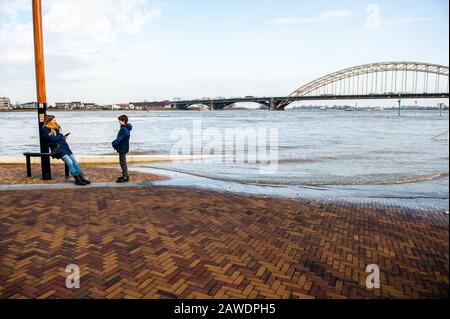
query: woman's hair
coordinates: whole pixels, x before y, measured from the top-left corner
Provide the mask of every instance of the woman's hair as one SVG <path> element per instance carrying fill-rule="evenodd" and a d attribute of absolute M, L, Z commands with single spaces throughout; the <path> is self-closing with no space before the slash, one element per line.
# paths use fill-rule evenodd
<path fill-rule="evenodd" d="M 51 115 L 46 115 L 45 117 L 44 126 L 45 126 L 54 119 L 55 119 L 55 116 Z"/>
<path fill-rule="evenodd" d="M 118 120 L 124 122 L 126 124 L 128 124 L 128 117 L 125 115 L 123 115 L 119 117 Z"/>

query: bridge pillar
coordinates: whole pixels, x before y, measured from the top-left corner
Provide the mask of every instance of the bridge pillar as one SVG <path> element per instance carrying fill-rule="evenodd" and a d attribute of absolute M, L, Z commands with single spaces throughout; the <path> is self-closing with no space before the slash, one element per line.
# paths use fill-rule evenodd
<path fill-rule="evenodd" d="M 283 104 L 283 101 L 277 101 L 271 98 L 269 106 L 269 111 L 285 111 L 285 107 L 281 104 Z M 281 106 L 283 107 L 280 107 Z"/>
<path fill-rule="evenodd" d="M 276 101 L 272 99 L 270 101 L 269 107 L 269 111 L 274 112 L 272 111 L 277 111 L 278 103 L 274 102 Z"/>

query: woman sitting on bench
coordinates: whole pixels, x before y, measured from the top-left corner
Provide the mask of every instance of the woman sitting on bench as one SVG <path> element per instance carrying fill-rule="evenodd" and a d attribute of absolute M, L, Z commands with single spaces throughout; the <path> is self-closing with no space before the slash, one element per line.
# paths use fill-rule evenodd
<path fill-rule="evenodd" d="M 44 125 L 42 128 L 42 135 L 47 141 L 51 151 L 51 156 L 56 159 L 62 159 L 67 165 L 72 176 L 74 177 L 76 185 L 84 186 L 90 184 L 89 180 L 85 179 L 77 161 L 66 140 L 67 140 L 68 134 L 64 136 L 61 128 L 56 121 L 55 116 L 49 115 L 45 119 Z"/>

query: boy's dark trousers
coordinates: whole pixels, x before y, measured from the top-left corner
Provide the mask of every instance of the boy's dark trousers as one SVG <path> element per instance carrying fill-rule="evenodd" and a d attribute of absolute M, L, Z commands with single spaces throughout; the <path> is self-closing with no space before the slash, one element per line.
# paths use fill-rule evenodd
<path fill-rule="evenodd" d="M 123 176 L 124 178 L 128 178 L 129 177 L 128 175 L 127 158 L 126 160 L 127 155 L 125 154 L 119 154 L 120 165 L 122 170 Z"/>

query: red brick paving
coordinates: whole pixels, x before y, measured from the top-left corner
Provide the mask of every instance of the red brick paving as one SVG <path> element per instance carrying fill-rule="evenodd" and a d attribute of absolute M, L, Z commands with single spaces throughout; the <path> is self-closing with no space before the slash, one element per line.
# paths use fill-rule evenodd
<path fill-rule="evenodd" d="M 193 189 L 169 187 L 141 187 L 133 188 L 20 191 L 0 191 L 0 298 L 278 298 L 449 298 L 449 221 L 446 215 L 379 206 L 338 205 L 232 195 Z M 77 263 L 81 269 L 81 288 L 73 291 L 65 287 L 65 266 Z M 368 264 L 379 264 L 381 271 L 381 290 L 367 290 L 365 269 Z"/>
<path fill-rule="evenodd" d="M 26 165 L 0 165 L 0 185 L 34 184 L 51 184 L 74 183 L 73 178 L 66 179 L 65 177 L 63 165 L 52 165 L 52 181 L 41 181 L 41 170 L 40 165 L 32 165 L 32 178 L 26 178 Z M 115 182 L 117 178 L 122 174 L 118 167 L 113 167 L 89 165 L 81 165 L 81 167 L 87 178 L 88 178 L 94 183 Z M 131 180 L 135 182 L 156 181 L 165 179 L 165 177 L 146 173 L 136 172 L 129 172 Z"/>

